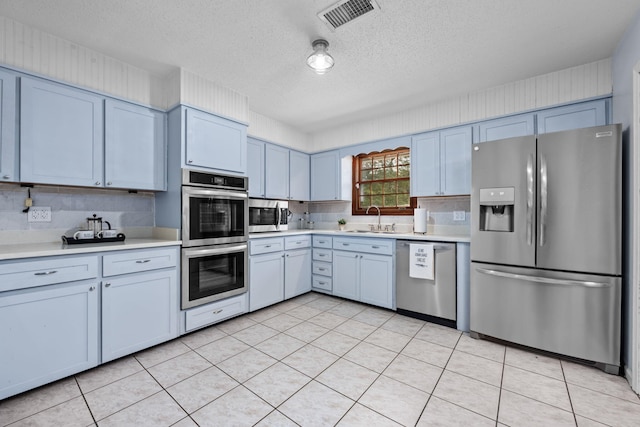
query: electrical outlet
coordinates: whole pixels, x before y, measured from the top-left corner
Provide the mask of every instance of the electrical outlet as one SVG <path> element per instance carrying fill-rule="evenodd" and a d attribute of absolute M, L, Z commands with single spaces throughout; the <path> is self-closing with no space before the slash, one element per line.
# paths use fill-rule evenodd
<path fill-rule="evenodd" d="M 453 220 L 456 221 L 464 221 L 465 219 L 465 211 L 454 211 L 453 214 Z"/>
<path fill-rule="evenodd" d="M 29 210 L 28 215 L 28 222 L 51 222 L 51 207 L 36 207 L 32 206 Z"/>

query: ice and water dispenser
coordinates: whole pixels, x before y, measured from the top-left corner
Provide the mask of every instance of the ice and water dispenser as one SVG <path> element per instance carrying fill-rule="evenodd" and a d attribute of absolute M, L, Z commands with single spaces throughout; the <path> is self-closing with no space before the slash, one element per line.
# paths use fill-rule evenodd
<path fill-rule="evenodd" d="M 481 188 L 479 196 L 480 212 L 480 220 L 479 227 L 481 231 L 491 231 L 514 232 L 514 216 L 515 190 L 512 186 L 504 188 Z"/>

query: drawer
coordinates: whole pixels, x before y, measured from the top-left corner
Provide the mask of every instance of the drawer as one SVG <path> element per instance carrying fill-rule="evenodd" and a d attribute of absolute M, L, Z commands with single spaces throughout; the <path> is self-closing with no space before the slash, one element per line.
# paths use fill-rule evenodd
<path fill-rule="evenodd" d="M 394 239 L 364 239 L 342 238 L 333 238 L 333 248 L 345 251 L 351 251 L 365 253 L 369 253 L 385 255 L 393 255 Z"/>
<path fill-rule="evenodd" d="M 103 276 L 106 277 L 117 275 L 133 273 L 172 267 L 177 267 L 178 250 L 175 246 L 171 248 L 151 249 L 128 251 L 122 251 L 105 255 L 102 258 Z"/>
<path fill-rule="evenodd" d="M 304 236 L 297 236 L 285 237 L 285 250 L 290 250 L 295 249 L 306 248 L 311 247 L 311 237 L 309 234 Z"/>
<path fill-rule="evenodd" d="M 332 250 L 326 249 L 313 248 L 313 260 L 315 261 L 319 261 L 332 262 Z"/>
<path fill-rule="evenodd" d="M 326 276 L 332 277 L 332 264 L 330 263 L 318 261 L 314 261 L 312 267 L 312 273 L 314 274 Z"/>
<path fill-rule="evenodd" d="M 263 239 L 255 239 L 249 241 L 250 255 L 255 255 L 274 252 L 283 251 L 284 249 L 284 238 L 265 238 Z"/>
<path fill-rule="evenodd" d="M 312 288 L 321 289 L 327 291 L 332 291 L 332 279 L 327 277 L 314 275 L 312 278 Z"/>
<path fill-rule="evenodd" d="M 321 236 L 315 236 L 314 234 L 313 239 L 313 247 L 316 248 L 324 248 L 331 249 L 332 247 L 332 237 L 325 236 L 319 235 Z"/>
<path fill-rule="evenodd" d="M 185 312 L 185 327 L 187 332 L 201 327 L 220 322 L 234 316 L 247 313 L 247 294 L 246 293 L 192 309 Z"/>
<path fill-rule="evenodd" d="M 64 257 L 47 257 L 28 260 L 10 261 L 0 263 L 0 292 L 18 289 L 28 288 L 95 278 L 98 276 L 98 258 L 95 254 L 90 256 Z"/>

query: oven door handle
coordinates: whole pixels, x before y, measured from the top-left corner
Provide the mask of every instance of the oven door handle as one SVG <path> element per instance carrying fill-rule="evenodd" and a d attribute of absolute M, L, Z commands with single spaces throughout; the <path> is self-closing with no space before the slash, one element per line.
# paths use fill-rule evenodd
<path fill-rule="evenodd" d="M 237 245 L 233 244 L 231 245 L 217 245 L 213 247 L 199 248 L 183 248 L 183 253 L 186 258 L 190 258 L 206 256 L 213 255 L 228 254 L 232 252 L 236 252 L 247 251 L 247 244 L 241 244 Z"/>
<path fill-rule="evenodd" d="M 219 190 L 205 189 L 189 187 L 183 187 L 183 191 L 187 194 L 193 196 L 200 196 L 221 198 L 236 199 L 245 200 L 243 199 L 248 199 L 248 193 L 244 192 Z"/>

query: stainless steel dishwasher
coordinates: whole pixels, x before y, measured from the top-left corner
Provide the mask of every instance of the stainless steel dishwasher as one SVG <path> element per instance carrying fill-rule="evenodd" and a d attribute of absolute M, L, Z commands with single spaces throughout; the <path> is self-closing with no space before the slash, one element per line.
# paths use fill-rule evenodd
<path fill-rule="evenodd" d="M 398 313 L 416 317 L 426 318 L 430 316 L 447 320 L 441 323 L 455 328 L 456 314 L 456 243 L 434 243 L 434 280 L 421 279 L 409 277 L 410 257 L 410 244 L 418 244 L 424 242 L 405 240 L 398 240 L 396 244 L 396 300 Z"/>

